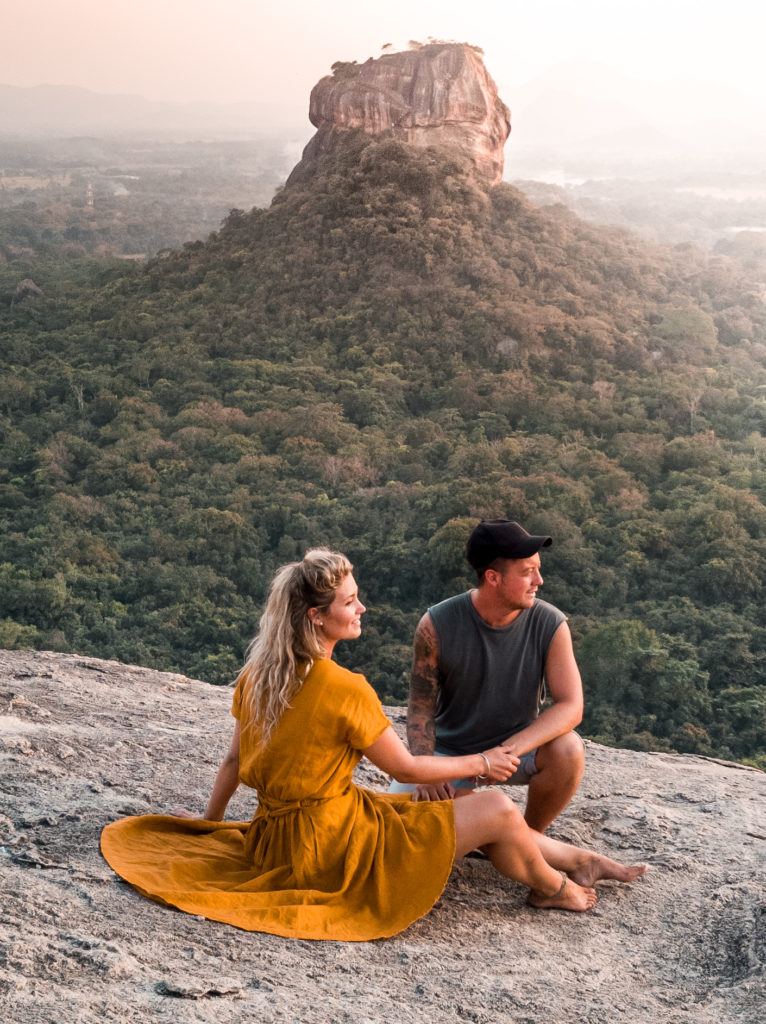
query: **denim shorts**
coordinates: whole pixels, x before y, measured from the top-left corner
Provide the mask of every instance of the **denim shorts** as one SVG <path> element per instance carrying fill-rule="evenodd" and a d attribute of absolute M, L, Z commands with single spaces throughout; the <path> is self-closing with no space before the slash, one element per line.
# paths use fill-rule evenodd
<path fill-rule="evenodd" d="M 523 755 L 520 759 L 520 763 L 516 771 L 503 785 L 528 785 L 532 776 L 536 774 L 537 770 L 535 757 L 536 749 Z M 416 789 L 417 784 L 400 783 L 392 780 L 387 792 L 396 793 L 410 793 Z M 474 789 L 476 784 L 474 777 L 452 780 L 451 784 L 458 789 Z M 436 756 L 453 756 L 445 751 L 437 749 L 434 752 Z"/>

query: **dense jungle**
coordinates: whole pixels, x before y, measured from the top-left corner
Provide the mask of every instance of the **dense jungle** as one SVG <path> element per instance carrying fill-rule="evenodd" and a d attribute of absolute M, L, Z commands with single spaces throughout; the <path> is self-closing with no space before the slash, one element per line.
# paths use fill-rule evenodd
<path fill-rule="evenodd" d="M 766 290 L 761 279 L 723 253 L 707 253 L 688 244 L 661 247 L 623 230 L 584 222 L 562 204 L 536 206 L 508 183 L 487 190 L 454 154 L 350 135 L 344 148 L 322 158 L 313 175 L 289 182 L 266 208 L 231 211 L 218 233 L 134 265 L 82 253 L 0 262 L 1 389 L 0 394 L 0 646 L 76 651 L 189 674 L 221 685 L 233 679 L 255 627 L 266 586 L 276 566 L 318 543 L 339 547 L 352 557 L 368 611 L 362 640 L 339 651 L 344 664 L 365 672 L 387 702 L 406 700 L 411 634 L 425 607 L 472 584 L 462 547 L 479 517 L 508 516 L 555 538 L 544 559 L 542 596 L 569 614 L 586 689 L 585 734 L 611 745 L 715 755 L 766 767 L 766 643 L 762 591 L 766 544 Z M 36 290 L 19 286 L 33 271 Z"/>

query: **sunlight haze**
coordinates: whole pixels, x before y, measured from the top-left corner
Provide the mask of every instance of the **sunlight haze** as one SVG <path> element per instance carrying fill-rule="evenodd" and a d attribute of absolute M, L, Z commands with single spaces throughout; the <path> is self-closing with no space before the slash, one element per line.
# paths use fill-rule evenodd
<path fill-rule="evenodd" d="M 410 39 L 451 39 L 481 46 L 504 99 L 513 107 L 514 90 L 560 62 L 583 61 L 600 63 L 640 81 L 657 83 L 708 82 L 736 90 L 751 100 L 766 102 L 766 87 L 761 57 L 766 15 L 740 0 L 725 4 L 678 2 L 550 2 L 533 4 L 517 2 L 391 2 L 381 6 L 333 0 L 321 5 L 303 0 L 266 3 L 249 0 L 136 0 L 127 6 L 95 0 L 30 0 L 23 6 L 2 0 L 6 25 L 13 25 L 0 42 L 1 84 L 27 87 L 43 84 L 73 85 L 101 92 L 138 94 L 150 99 L 179 102 L 221 102 L 266 101 L 284 113 L 306 108 L 309 89 L 337 61 L 378 56 L 385 42 L 402 49 Z"/>

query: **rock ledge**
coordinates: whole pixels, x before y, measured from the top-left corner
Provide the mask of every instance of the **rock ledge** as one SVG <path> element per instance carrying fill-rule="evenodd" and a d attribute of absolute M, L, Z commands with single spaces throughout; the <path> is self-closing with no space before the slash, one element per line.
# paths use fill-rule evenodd
<path fill-rule="evenodd" d="M 413 1024 L 476 1022 L 584 1024 L 755 1024 L 763 1020 L 766 943 L 766 775 L 753 769 L 727 766 L 701 757 L 638 753 L 588 744 L 588 767 L 582 791 L 555 828 L 558 836 L 653 865 L 649 876 L 631 888 L 603 884 L 598 909 L 588 916 L 534 912 L 524 905 L 524 892 L 478 860 L 459 863 L 436 909 L 397 938 L 366 944 L 310 943 L 251 933 L 197 919 L 146 901 L 113 875 L 98 853 L 99 830 L 117 816 L 151 811 L 202 810 L 218 762 L 228 744 L 230 691 L 183 677 L 91 658 L 42 652 L 0 652 L 0 859 L 0 1007 L 8 1024 L 236 1021 L 377 1024 L 401 1019 L 403 1006 Z M 231 817 L 248 818 L 254 811 L 254 795 L 243 790 L 230 808 Z M 375 789 L 385 781 L 372 766 L 362 764 L 358 781 Z M 404 709 L 392 708 L 389 715 L 401 731 Z"/>

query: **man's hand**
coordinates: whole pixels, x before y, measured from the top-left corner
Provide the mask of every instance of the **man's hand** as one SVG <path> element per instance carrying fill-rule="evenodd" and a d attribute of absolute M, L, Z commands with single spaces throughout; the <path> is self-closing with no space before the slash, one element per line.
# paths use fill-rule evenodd
<path fill-rule="evenodd" d="M 414 791 L 412 797 L 413 802 L 422 801 L 437 801 L 454 799 L 458 792 L 452 784 L 448 782 L 431 785 L 426 785 L 422 784 L 417 786 Z"/>
<path fill-rule="evenodd" d="M 508 751 L 520 759 L 524 754 L 528 752 L 527 746 L 522 739 L 518 740 L 516 735 L 514 735 L 503 741 L 502 747 Z"/>

